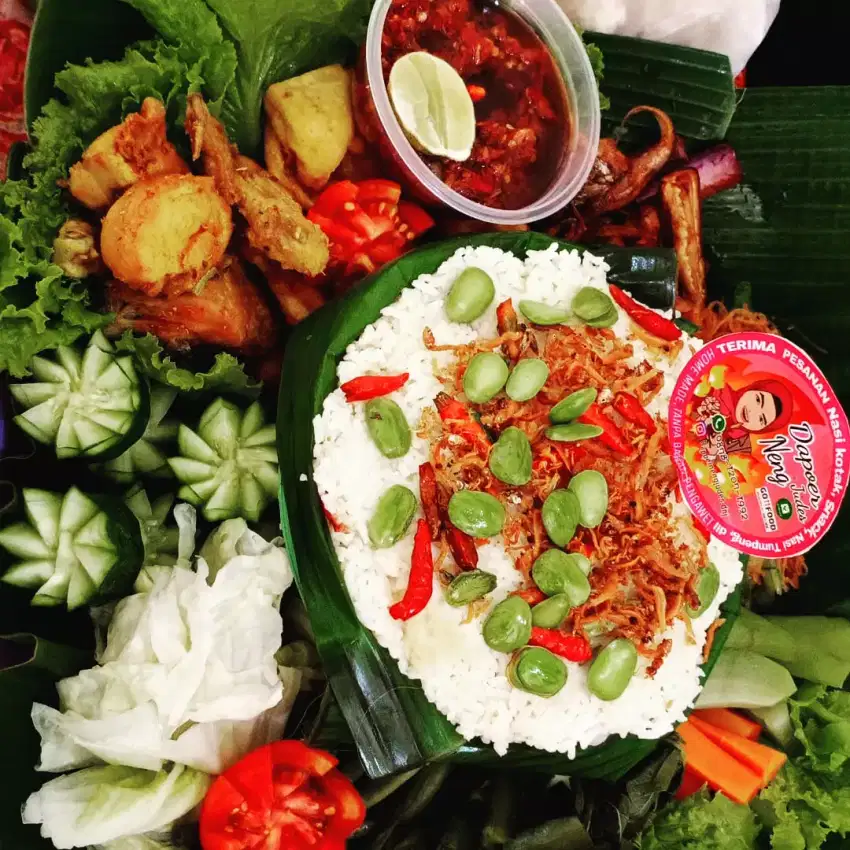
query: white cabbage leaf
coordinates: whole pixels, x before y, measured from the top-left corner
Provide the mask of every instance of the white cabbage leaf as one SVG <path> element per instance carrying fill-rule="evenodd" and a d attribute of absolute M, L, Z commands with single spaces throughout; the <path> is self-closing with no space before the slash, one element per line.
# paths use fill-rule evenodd
<path fill-rule="evenodd" d="M 58 772 L 103 762 L 157 771 L 169 761 L 216 773 L 254 747 L 280 735 L 301 682 L 290 679 L 284 689 L 275 656 L 281 644 L 282 620 L 279 611 L 281 597 L 293 580 L 288 560 L 278 542 L 269 543 L 238 522 L 222 524 L 201 550 L 216 565 L 214 578 L 205 557 L 199 556 L 194 571 L 186 566 L 148 569 L 142 590 L 116 604 L 96 666 L 59 683 L 60 711 L 37 703 L 31 712 L 42 741 L 40 770 Z M 189 563 L 189 529 L 194 537 L 194 509 L 180 505 L 174 511 L 180 526 L 186 533 L 179 561 Z"/>
<path fill-rule="evenodd" d="M 207 774 L 178 765 L 156 772 L 115 765 L 105 765 L 85 769 L 54 779 L 30 796 L 23 809 L 22 817 L 24 824 L 40 824 L 42 837 L 52 841 L 58 850 L 106 844 L 124 838 L 166 829 L 197 807 L 208 789 L 211 779 Z"/>

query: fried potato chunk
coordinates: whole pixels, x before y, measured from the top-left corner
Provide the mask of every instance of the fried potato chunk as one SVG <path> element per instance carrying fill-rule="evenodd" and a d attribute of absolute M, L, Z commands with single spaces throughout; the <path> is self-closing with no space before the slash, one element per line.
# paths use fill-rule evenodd
<path fill-rule="evenodd" d="M 215 182 L 212 178 L 190 175 L 165 175 L 137 183 L 116 201 L 103 220 L 101 246 L 103 260 L 116 278 L 150 295 L 177 294 L 190 290 L 222 259 L 232 234 L 232 209 L 216 190 Z"/>
<path fill-rule="evenodd" d="M 354 122 L 351 95 L 351 73 L 339 65 L 331 65 L 270 86 L 265 96 L 265 107 L 277 143 L 285 154 L 295 156 L 297 176 L 305 185 L 315 190 L 323 188 L 344 157 L 354 135 Z"/>
<path fill-rule="evenodd" d="M 109 309 L 117 314 L 111 330 L 118 332 L 129 329 L 141 333 L 152 333 L 172 348 L 183 348 L 198 344 L 214 344 L 249 354 L 270 350 L 277 343 L 277 329 L 274 317 L 258 288 L 246 275 L 243 267 L 237 259 L 228 257 L 198 293 L 187 293 L 164 298 L 144 295 L 119 282 L 111 282 L 108 291 Z"/>
<path fill-rule="evenodd" d="M 53 263 L 61 268 L 69 278 L 82 279 L 103 270 L 93 226 L 86 221 L 75 219 L 69 219 L 61 226 L 53 245 Z"/>
<path fill-rule="evenodd" d="M 193 157 L 203 156 L 204 172 L 214 178 L 219 194 L 237 207 L 248 225 L 246 234 L 250 244 L 284 267 L 312 276 L 323 273 L 329 259 L 329 246 L 327 238 L 321 229 L 305 218 L 301 207 L 278 181 L 251 159 L 237 154 L 229 143 L 222 124 L 211 115 L 200 95 L 190 95 L 187 106 L 186 129 L 192 143 Z"/>
<path fill-rule="evenodd" d="M 112 203 L 121 191 L 145 178 L 166 174 L 187 174 L 189 168 L 166 137 L 166 113 L 164 105 L 154 98 L 145 98 L 140 112 L 129 115 L 121 124 L 111 128 L 99 136 L 84 152 L 80 161 L 71 167 L 69 186 L 71 193 L 79 202 L 92 209 L 101 209 Z"/>

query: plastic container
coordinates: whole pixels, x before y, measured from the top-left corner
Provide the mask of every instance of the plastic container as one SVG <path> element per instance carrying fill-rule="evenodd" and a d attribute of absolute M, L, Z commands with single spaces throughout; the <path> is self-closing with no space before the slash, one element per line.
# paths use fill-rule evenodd
<path fill-rule="evenodd" d="M 563 78 L 571 123 L 569 146 L 564 152 L 558 173 L 552 184 L 538 200 L 523 208 L 509 210 L 489 207 L 471 200 L 451 189 L 432 172 L 408 140 L 393 111 L 384 79 L 381 58 L 381 42 L 384 25 L 392 0 L 377 0 L 373 8 L 365 48 L 365 81 L 371 103 L 361 105 L 379 122 L 385 150 L 422 200 L 444 205 L 465 216 L 500 225 L 526 224 L 549 216 L 564 208 L 578 193 L 586 181 L 595 160 L 600 134 L 599 92 L 593 71 L 581 38 L 555 0 L 508 0 L 499 4 L 518 16 L 535 31 L 549 49 Z"/>

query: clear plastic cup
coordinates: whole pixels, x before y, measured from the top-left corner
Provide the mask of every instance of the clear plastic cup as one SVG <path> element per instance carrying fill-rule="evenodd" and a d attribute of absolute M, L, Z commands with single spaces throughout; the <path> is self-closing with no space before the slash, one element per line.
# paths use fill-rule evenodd
<path fill-rule="evenodd" d="M 471 200 L 450 188 L 433 173 L 408 140 L 393 111 L 384 79 L 381 58 L 383 26 L 393 0 L 377 0 L 373 6 L 364 53 L 366 86 L 370 103 L 365 107 L 379 124 L 384 147 L 421 199 L 442 204 L 465 216 L 494 224 L 511 225 L 526 224 L 549 216 L 564 208 L 578 193 L 586 181 L 595 160 L 599 142 L 601 121 L 598 89 L 594 73 L 580 36 L 555 0 L 502 0 L 500 5 L 517 15 L 536 32 L 549 49 L 563 78 L 571 125 L 568 145 L 553 183 L 538 200 L 522 208 L 504 209 L 489 207 Z"/>

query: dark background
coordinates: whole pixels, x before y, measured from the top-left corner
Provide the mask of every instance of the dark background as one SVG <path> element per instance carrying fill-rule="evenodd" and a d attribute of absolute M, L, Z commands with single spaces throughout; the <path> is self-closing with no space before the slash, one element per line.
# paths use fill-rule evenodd
<path fill-rule="evenodd" d="M 779 15 L 767 37 L 748 65 L 748 84 L 754 86 L 777 85 L 850 85 L 850 28 L 846 25 L 850 19 L 850 3 L 846 0 L 782 0 Z"/>

